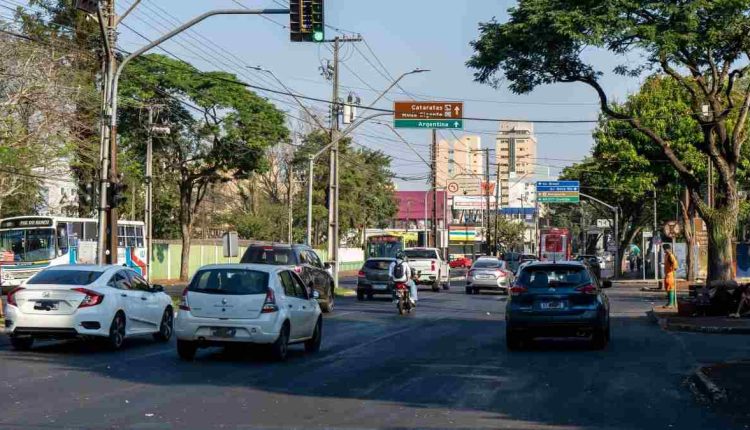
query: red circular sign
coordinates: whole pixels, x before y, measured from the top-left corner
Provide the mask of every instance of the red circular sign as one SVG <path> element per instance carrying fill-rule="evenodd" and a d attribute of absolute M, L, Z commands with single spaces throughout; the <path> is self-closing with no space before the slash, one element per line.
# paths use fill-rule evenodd
<path fill-rule="evenodd" d="M 450 193 L 457 193 L 459 190 L 459 184 L 455 182 L 450 182 L 452 183 L 449 183 L 447 188 Z"/>

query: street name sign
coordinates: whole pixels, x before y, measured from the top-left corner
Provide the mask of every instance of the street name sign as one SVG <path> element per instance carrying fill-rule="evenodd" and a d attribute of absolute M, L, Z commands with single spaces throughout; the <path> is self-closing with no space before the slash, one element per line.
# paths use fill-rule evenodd
<path fill-rule="evenodd" d="M 463 116 L 464 106 L 463 102 L 428 102 L 406 101 L 396 101 L 394 104 L 394 128 L 442 129 L 463 129 Z"/>
<path fill-rule="evenodd" d="M 539 203 L 580 203 L 580 181 L 541 181 L 537 183 L 537 199 Z"/>

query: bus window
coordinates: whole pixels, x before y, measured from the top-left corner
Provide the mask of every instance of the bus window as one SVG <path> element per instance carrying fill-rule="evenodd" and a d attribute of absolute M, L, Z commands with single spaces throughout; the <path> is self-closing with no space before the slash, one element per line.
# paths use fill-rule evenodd
<path fill-rule="evenodd" d="M 140 247 L 144 247 L 144 230 L 143 226 L 136 226 L 135 229 L 136 245 L 134 246 Z"/>
<path fill-rule="evenodd" d="M 96 222 L 84 222 L 84 232 L 82 237 L 84 241 L 94 242 L 97 241 L 98 233 L 98 227 Z"/>
<path fill-rule="evenodd" d="M 135 247 L 136 245 L 135 228 L 134 226 L 125 226 L 126 233 L 125 238 L 126 236 L 126 245 L 129 247 Z"/>
<path fill-rule="evenodd" d="M 125 227 L 120 225 L 119 227 L 118 225 L 118 247 L 126 247 L 125 236 L 126 230 L 125 232 Z"/>
<path fill-rule="evenodd" d="M 61 254 L 68 254 L 68 225 L 65 223 L 60 223 L 57 227 L 57 240 L 58 248 Z"/>
<path fill-rule="evenodd" d="M 71 222 L 73 223 L 69 223 L 70 228 L 69 232 L 69 236 L 74 237 L 79 240 L 83 240 L 84 235 L 83 233 L 84 223 L 82 222 Z"/>

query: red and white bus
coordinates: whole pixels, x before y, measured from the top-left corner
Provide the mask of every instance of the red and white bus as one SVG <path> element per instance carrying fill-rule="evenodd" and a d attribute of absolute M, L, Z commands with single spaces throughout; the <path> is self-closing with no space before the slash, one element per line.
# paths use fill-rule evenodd
<path fill-rule="evenodd" d="M 571 234 L 567 228 L 547 228 L 541 230 L 540 234 L 539 253 L 540 260 L 545 261 L 563 261 L 570 260 L 571 256 Z"/>

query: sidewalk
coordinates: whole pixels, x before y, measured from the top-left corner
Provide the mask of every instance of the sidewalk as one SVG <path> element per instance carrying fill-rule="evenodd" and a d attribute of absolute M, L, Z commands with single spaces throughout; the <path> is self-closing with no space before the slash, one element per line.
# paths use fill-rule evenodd
<path fill-rule="evenodd" d="M 700 367 L 685 381 L 699 400 L 711 404 L 715 408 L 722 412 L 735 417 L 737 421 L 746 423 L 750 421 L 750 392 L 746 389 L 750 384 L 750 360 L 724 362 Z"/>
<path fill-rule="evenodd" d="M 676 309 L 660 307 L 655 307 L 650 311 L 646 313 L 648 317 L 662 328 L 666 330 L 715 334 L 730 334 L 735 335 L 750 334 L 750 318 L 737 319 L 719 316 L 699 317 L 687 317 L 679 316 Z"/>

